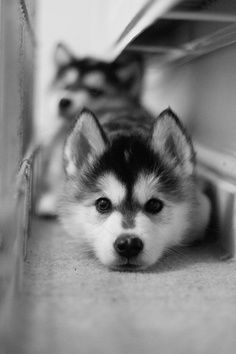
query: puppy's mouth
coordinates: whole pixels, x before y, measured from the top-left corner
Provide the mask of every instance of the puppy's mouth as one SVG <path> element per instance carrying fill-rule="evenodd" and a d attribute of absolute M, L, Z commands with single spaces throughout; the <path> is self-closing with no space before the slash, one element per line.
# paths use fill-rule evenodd
<path fill-rule="evenodd" d="M 130 272 L 134 271 L 138 271 L 142 270 L 146 268 L 145 265 L 140 264 L 132 262 L 131 260 L 126 260 L 126 262 L 122 263 L 114 264 L 110 267 L 112 270 L 121 271 L 130 271 Z"/>

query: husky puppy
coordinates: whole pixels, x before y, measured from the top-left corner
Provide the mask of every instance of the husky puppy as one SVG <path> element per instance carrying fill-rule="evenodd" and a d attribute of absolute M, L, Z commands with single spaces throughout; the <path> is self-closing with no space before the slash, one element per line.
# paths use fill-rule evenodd
<path fill-rule="evenodd" d="M 209 202 L 198 188 L 195 173 L 195 154 L 191 140 L 177 116 L 171 109 L 164 110 L 155 120 L 145 114 L 141 107 L 131 105 L 119 111 L 110 109 L 98 119 L 94 113 L 84 109 L 79 115 L 66 141 L 64 151 L 65 180 L 59 208 L 60 219 L 66 231 L 88 249 L 92 251 L 98 260 L 111 269 L 123 269 L 140 270 L 154 265 L 167 250 L 184 242 L 188 242 L 202 236 L 207 225 L 210 211 Z"/>
<path fill-rule="evenodd" d="M 125 110 L 135 107 L 136 111 L 139 106 L 140 95 L 142 87 L 142 60 L 141 56 L 135 53 L 122 53 L 112 64 L 89 58 L 79 59 L 73 55 L 65 45 L 60 43 L 56 46 L 54 56 L 55 76 L 49 88 L 48 93 L 49 108 L 50 112 L 47 123 L 48 131 L 52 132 L 49 141 L 43 144 L 42 153 L 42 159 L 41 176 L 39 176 L 39 191 L 35 209 L 37 214 L 43 216 L 50 216 L 57 215 L 57 200 L 61 187 L 63 171 L 63 164 L 62 160 L 63 152 L 63 145 L 69 130 L 75 119 L 77 112 L 86 106 L 95 112 L 98 117 L 102 116 L 105 112 Z"/>
<path fill-rule="evenodd" d="M 80 59 L 74 56 L 64 44 L 60 43 L 55 47 L 54 61 L 56 72 L 49 91 L 50 106 L 53 106 L 52 113 L 56 113 L 56 115 L 66 121 L 74 120 L 75 116 L 79 110 L 84 107 L 88 107 L 98 114 L 104 109 L 124 107 L 124 104 L 133 100 L 139 101 L 142 85 L 142 73 L 143 69 L 142 58 L 139 54 L 135 53 L 124 52 L 114 61 L 109 63 L 90 58 Z"/>

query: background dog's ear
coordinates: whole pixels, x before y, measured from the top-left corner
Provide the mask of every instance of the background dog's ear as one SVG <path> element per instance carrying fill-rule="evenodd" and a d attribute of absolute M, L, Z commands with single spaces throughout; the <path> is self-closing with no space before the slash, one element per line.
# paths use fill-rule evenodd
<path fill-rule="evenodd" d="M 143 59 L 139 54 L 135 53 L 123 53 L 114 61 L 115 70 L 118 80 L 125 89 L 134 97 L 138 97 L 141 93 L 142 86 L 143 68 Z"/>
<path fill-rule="evenodd" d="M 64 66 L 70 63 L 73 57 L 68 48 L 62 43 L 58 43 L 56 46 L 54 53 L 54 60 L 56 65 L 59 66 Z"/>
<path fill-rule="evenodd" d="M 190 138 L 187 134 L 182 124 L 174 112 L 169 108 L 161 113 L 157 118 L 154 124 L 151 139 L 151 144 L 152 148 L 162 156 L 166 156 L 166 161 L 173 167 L 184 173 L 191 174 L 193 173 L 195 162 L 195 154 L 192 143 Z"/>
<path fill-rule="evenodd" d="M 79 115 L 74 127 L 72 131 L 68 137 L 66 141 L 64 152 L 64 156 L 65 170 L 68 176 L 75 176 L 80 168 L 81 169 L 85 162 L 90 162 L 96 157 L 101 155 L 105 150 L 108 142 L 105 134 L 97 119 L 91 111 L 84 109 Z"/>

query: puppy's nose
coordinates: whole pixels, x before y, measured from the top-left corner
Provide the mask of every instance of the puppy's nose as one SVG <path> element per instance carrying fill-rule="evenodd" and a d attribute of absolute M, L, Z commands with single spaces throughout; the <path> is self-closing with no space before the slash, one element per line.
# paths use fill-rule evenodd
<path fill-rule="evenodd" d="M 72 102 L 70 99 L 66 98 L 62 98 L 59 102 L 59 109 L 63 111 L 64 110 L 70 107 L 70 106 Z"/>
<path fill-rule="evenodd" d="M 117 253 L 121 256 L 128 258 L 134 257 L 136 256 L 142 251 L 143 247 L 143 243 L 141 239 L 133 235 L 127 234 L 123 234 L 117 238 L 114 244 L 114 247 Z"/>

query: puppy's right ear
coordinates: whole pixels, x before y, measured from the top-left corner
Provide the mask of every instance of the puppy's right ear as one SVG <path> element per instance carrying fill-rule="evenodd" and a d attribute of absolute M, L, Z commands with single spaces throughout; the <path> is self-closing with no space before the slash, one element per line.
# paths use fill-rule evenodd
<path fill-rule="evenodd" d="M 66 174 L 71 177 L 77 176 L 79 170 L 83 167 L 86 162 L 91 162 L 95 158 L 102 155 L 105 150 L 107 146 L 108 142 L 107 138 L 102 128 L 94 114 L 85 108 L 79 115 L 74 127 L 72 131 L 68 137 L 66 141 L 64 152 L 64 162 Z"/>
<path fill-rule="evenodd" d="M 151 145 L 152 149 L 161 155 L 161 156 L 165 156 L 166 160 L 170 166 L 180 173 L 190 175 L 193 173 L 195 165 L 195 152 L 193 148 L 192 142 L 181 122 L 173 111 L 169 108 L 161 113 L 157 118 L 154 123 L 151 139 Z"/>
<path fill-rule="evenodd" d="M 54 61 L 57 66 L 64 66 L 69 64 L 73 58 L 73 57 L 68 48 L 62 43 L 58 43 L 55 49 L 54 54 Z"/>

